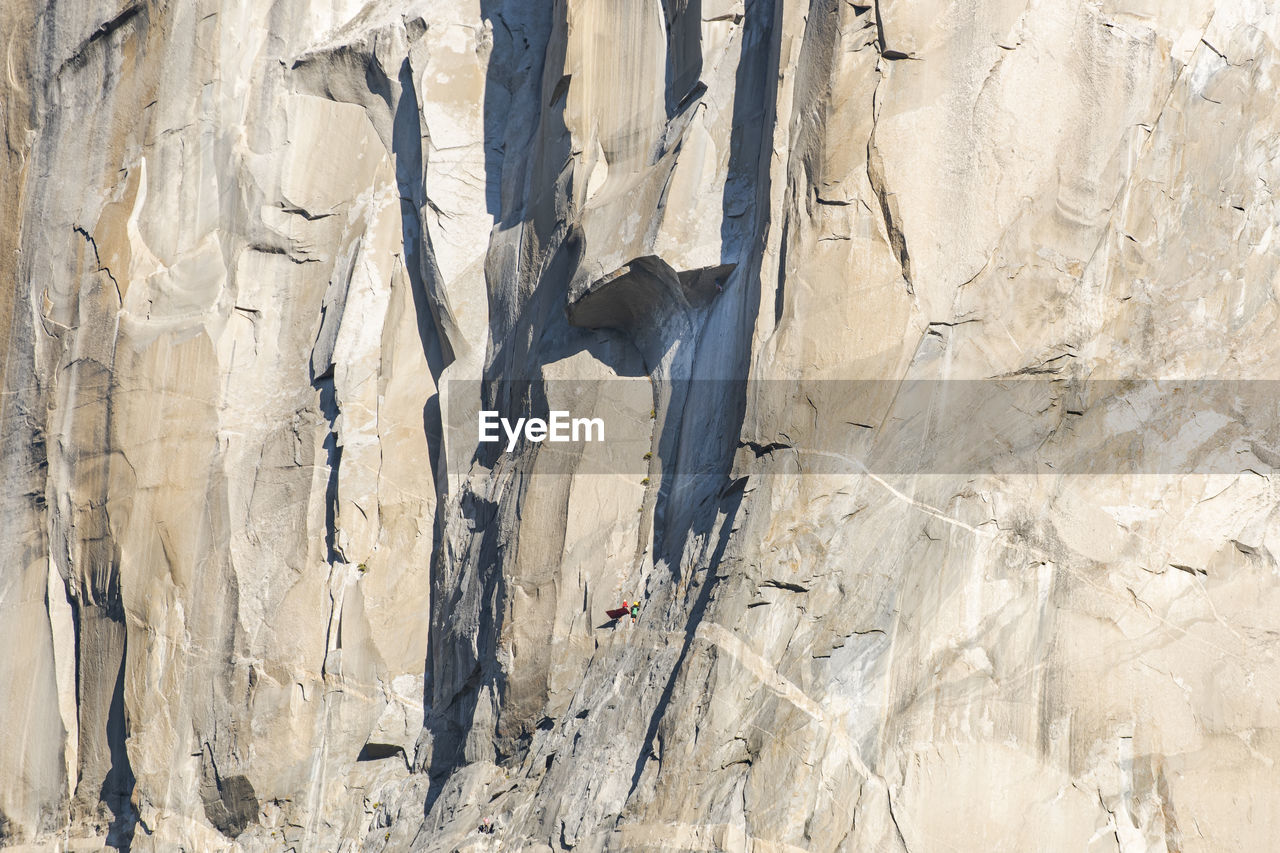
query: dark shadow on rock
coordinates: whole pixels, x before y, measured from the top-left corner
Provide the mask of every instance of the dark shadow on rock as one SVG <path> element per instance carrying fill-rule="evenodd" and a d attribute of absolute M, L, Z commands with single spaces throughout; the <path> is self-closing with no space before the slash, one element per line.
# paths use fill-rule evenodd
<path fill-rule="evenodd" d="M 338 441 L 337 428 L 339 409 L 337 405 L 331 364 L 324 375 L 313 379 L 312 385 L 318 391 L 318 406 L 326 421 L 327 431 L 322 445 L 326 455 L 325 462 L 328 471 L 325 496 L 325 533 L 326 561 L 331 565 L 346 560 L 337 543 L 338 482 L 342 455 L 342 448 Z"/>
<path fill-rule="evenodd" d="M 758 279 L 768 223 L 769 155 L 776 116 L 769 81 L 775 78 L 779 60 L 782 29 L 777 5 L 769 0 L 747 0 L 742 25 L 742 58 L 736 70 L 729 162 L 722 198 L 721 265 L 706 274 L 726 276 L 722 289 L 740 288 L 736 312 L 716 311 L 716 304 L 701 313 L 688 382 L 696 383 L 698 407 L 686 410 L 683 404 L 689 392 L 678 396 L 683 405 L 664 420 L 659 446 L 667 449 L 673 476 L 663 478 L 655 510 L 654 559 L 666 559 L 678 574 L 682 549 L 690 534 L 706 533 L 714 518 L 714 508 L 727 479 L 746 407 L 746 389 L 758 300 Z"/>
<path fill-rule="evenodd" d="M 76 701 L 79 764 L 72 819 L 80 808 L 86 809 L 85 820 L 96 822 L 104 807 L 111 817 L 108 826 L 108 844 L 119 849 L 129 849 L 137 818 L 131 800 L 135 782 L 126 747 L 129 734 L 124 705 L 127 632 L 121 585 L 121 553 L 106 513 L 113 493 L 110 484 L 111 461 L 118 441 L 113 413 L 113 377 L 108 366 L 93 358 L 80 360 L 76 402 L 80 433 L 92 439 L 63 448 L 81 491 L 74 496 L 74 523 L 56 524 L 54 536 L 62 540 L 71 556 L 68 565 L 76 577 L 71 587 L 72 623 L 75 631 Z"/>
<path fill-rule="evenodd" d="M 701 38 L 702 26 L 702 0 L 663 0 L 663 11 L 666 23 L 667 41 L 665 79 L 665 99 L 666 115 L 669 120 L 675 116 L 699 81 L 703 66 Z"/>
<path fill-rule="evenodd" d="M 438 382 L 443 370 L 455 359 L 447 329 L 452 326 L 452 317 L 444 295 L 442 278 L 435 261 L 429 235 L 422 220 L 423 210 L 428 204 L 424 183 L 424 165 L 421 128 L 417 95 L 410 63 L 405 58 L 398 72 L 400 94 L 396 104 L 392 126 L 392 151 L 400 200 L 402 240 L 405 254 L 404 259 L 414 298 L 420 340 L 433 378 Z"/>
<path fill-rule="evenodd" d="M 686 385 L 697 385 L 697 391 L 681 398 L 696 397 L 698 407 L 672 412 L 664 422 L 660 446 L 672 447 L 672 477 L 663 479 L 655 511 L 654 561 L 664 560 L 678 579 L 686 542 L 711 533 L 718 515 L 723 514 L 718 539 L 685 624 L 685 636 L 680 654 L 655 705 L 633 771 L 631 792 L 638 786 L 665 713 L 677 687 L 699 624 L 706 614 L 720 576 L 717 569 L 729 544 L 735 519 L 744 499 L 745 479 L 729 481 L 733 451 L 744 418 L 746 385 L 758 292 L 758 279 L 767 225 L 769 178 L 767 153 L 776 119 L 773 109 L 744 94 L 773 98 L 766 84 L 779 61 L 781 29 L 778 6 L 766 0 L 747 0 L 743 22 L 742 60 L 738 67 L 727 180 L 722 197 L 721 264 L 733 266 L 722 286 L 743 288 L 736 312 L 715 312 L 713 306 L 699 325 L 698 347 Z M 716 346 L 715 354 L 743 375 L 724 376 L 718 364 L 709 364 L 705 341 L 727 338 L 728 347 Z M 715 422 L 705 422 L 706 412 L 716 413 Z M 708 444 L 706 433 L 716 439 Z"/>
<path fill-rule="evenodd" d="M 777 69 L 782 25 L 773 18 L 778 13 L 772 0 L 746 0 L 742 28 L 741 60 L 736 70 L 731 136 L 726 181 L 722 192 L 721 263 L 737 263 L 739 267 L 758 266 L 759 258 L 750 258 L 755 264 L 747 264 L 748 256 L 760 243 L 763 237 L 756 212 L 761 198 L 761 184 L 767 189 L 763 196 L 767 203 L 768 158 L 761 158 L 766 145 L 771 147 L 774 122 L 769 71 Z M 770 104 L 763 102 L 768 96 Z"/>
<path fill-rule="evenodd" d="M 135 778 L 127 755 L 126 744 L 128 733 L 124 713 L 124 687 L 125 669 L 124 662 L 127 658 L 127 635 L 121 623 L 121 658 L 107 719 L 107 734 L 111 760 L 110 769 L 100 791 L 100 799 L 111 809 L 113 818 L 108 828 L 107 845 L 119 850 L 130 849 L 138 817 L 134 810 L 131 798 L 135 784 Z"/>
<path fill-rule="evenodd" d="M 226 837 L 233 839 L 241 835 L 250 824 L 257 821 L 260 806 L 255 790 L 247 777 L 239 774 L 224 776 L 219 772 L 213 756 L 213 747 L 206 742 L 202 751 L 202 770 L 199 790 L 205 814 L 212 825 Z"/>
<path fill-rule="evenodd" d="M 674 692 L 698 628 L 703 619 L 720 576 L 715 570 L 722 558 L 727 547 L 738 511 L 743 501 L 745 482 L 740 481 L 733 484 L 724 497 L 721 507 L 724 517 L 721 525 L 719 538 L 709 560 L 709 566 L 685 624 L 685 635 L 680 652 L 651 715 L 635 764 L 628 796 L 636 789 L 650 755 L 650 749 Z"/>
<path fill-rule="evenodd" d="M 755 315 L 750 291 L 756 290 L 768 204 L 768 158 L 773 122 L 769 69 L 777 67 L 780 30 L 772 2 L 748 0 L 743 27 L 743 58 L 737 73 L 728 179 L 722 197 L 723 212 L 721 263 L 705 270 L 675 271 L 659 259 L 635 259 L 635 277 L 578 305 L 586 313 L 575 320 L 566 311 L 571 291 L 580 297 L 596 284 L 582 281 L 587 248 L 560 201 L 574 191 L 572 151 L 564 120 L 563 44 L 530 45 L 514 19 L 532 14 L 516 4 L 482 0 L 482 14 L 495 30 L 485 98 L 486 203 L 500 225 L 493 231 L 486 268 L 490 305 L 490 341 L 480 391 L 482 405 L 508 418 L 544 415 L 548 406 L 542 380 L 545 365 L 584 350 L 609 357 L 620 375 L 638 374 L 628 347 L 604 343 L 624 340 L 639 353 L 651 378 L 659 355 L 674 342 L 687 349 L 677 369 L 657 378 L 666 384 L 668 409 L 659 426 L 658 450 L 671 475 L 662 479 L 655 507 L 653 560 L 668 567 L 671 576 L 655 579 L 671 590 L 690 537 L 709 536 L 721 522 L 708 571 L 688 611 L 683 648 L 651 716 L 647 738 L 633 773 L 634 788 L 717 582 L 714 566 L 722 559 L 743 497 L 742 483 L 730 484 L 728 476 L 745 409 L 745 387 Z M 491 472 L 483 485 L 462 484 L 451 508 L 441 501 L 432 569 L 432 616 L 427 667 L 428 719 L 414 766 L 431 776 L 420 841 L 433 830 L 432 812 L 451 772 L 467 759 L 466 746 L 484 689 L 497 690 L 499 729 L 505 678 L 496 655 L 507 605 L 506 574 L 519 528 L 521 504 L 531 485 L 535 449 L 524 447 L 504 456 L 502 443 L 481 444 L 472 460 Z M 701 75 L 701 2 L 671 0 L 663 5 L 668 18 L 667 115 L 684 111 Z M 721 397 L 686 406 L 703 335 L 731 338 L 721 349 L 744 375 L 719 383 Z M 510 68 L 524 68 L 530 55 L 543 59 L 540 84 L 518 83 Z M 736 311 L 715 311 L 718 292 L 733 286 L 744 287 Z M 498 761 L 519 761 L 520 742 L 493 744 Z M 720 413 L 711 432 L 696 420 L 709 406 Z"/>
<path fill-rule="evenodd" d="M 554 5 L 481 0 L 482 17 L 492 25 L 494 43 L 488 68 L 484 110 L 484 141 L 487 208 L 500 223 L 516 219 L 529 220 L 508 243 L 495 236 L 486 263 L 491 323 L 490 340 L 500 342 L 488 355 L 479 393 L 485 407 L 510 416 L 528 416 L 547 407 L 534 352 L 537 342 L 562 303 L 556 299 L 577 260 L 577 243 L 555 224 L 556 174 L 542 186 L 539 163 L 561 169 L 569 157 L 569 141 L 563 118 L 563 103 L 547 106 L 542 99 L 548 85 L 528 72 L 542 61 Z M 499 448 L 486 443 L 478 448 L 474 461 L 493 470 L 485 495 L 476 494 L 469 483 L 460 483 L 451 503 L 443 494 L 437 510 L 436 544 L 431 567 L 432 599 L 427 664 L 427 717 L 414 766 L 430 776 L 421 839 L 432 831 L 432 811 L 452 771 L 467 760 L 466 746 L 483 690 L 503 691 L 503 675 L 496 657 L 507 593 L 503 568 L 509 557 L 504 531 L 517 530 L 520 501 L 529 484 L 520 464 L 499 467 Z M 530 292 L 512 286 L 513 280 L 528 277 L 537 282 Z M 507 158 L 512 149 L 523 153 L 532 146 L 532 157 Z M 523 383 L 493 382 L 494 377 L 536 380 Z M 514 756 L 495 754 L 497 761 L 514 760 Z M 503 185 L 514 188 L 504 198 Z"/>
<path fill-rule="evenodd" d="M 392 127 L 392 148 L 399 196 L 401 228 L 405 270 L 408 276 L 414 306 L 417 332 L 428 367 L 437 386 L 444 371 L 456 359 L 447 329 L 452 327 L 451 313 L 443 297 L 443 283 L 430 246 L 430 238 L 422 218 L 427 202 L 421 131 L 416 90 L 410 64 L 406 57 L 399 71 L 400 96 L 395 109 Z M 425 402 L 423 408 L 423 427 L 436 489 L 437 508 L 443 504 L 446 480 L 445 475 L 444 433 L 439 396 L 435 394 Z M 435 531 L 439 532 L 439 509 Z M 428 277 L 434 286 L 428 287 Z"/>
<path fill-rule="evenodd" d="M 428 818 L 451 772 L 466 760 L 465 748 L 483 687 L 498 679 L 496 653 L 501 620 L 499 603 L 506 593 L 501 568 L 504 549 L 498 515 L 505 507 L 468 491 L 463 493 L 458 508 L 468 532 L 456 543 L 445 540 L 438 545 L 432 573 L 432 609 L 428 666 L 428 711 L 414 767 L 428 774 L 429 782 L 423 817 Z M 452 544 L 461 544 L 462 553 L 450 553 Z"/>

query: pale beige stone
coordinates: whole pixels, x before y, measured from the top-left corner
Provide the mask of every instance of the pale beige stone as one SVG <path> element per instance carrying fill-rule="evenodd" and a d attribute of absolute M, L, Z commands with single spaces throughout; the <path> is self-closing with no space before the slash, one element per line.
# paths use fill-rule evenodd
<path fill-rule="evenodd" d="M 384 0 L 270 4 L 94 2 L 4 6 L 4 179 L 0 181 L 0 347 L 0 648 L 0 844 L 18 849 L 257 850 L 1264 850 L 1276 833 L 1279 436 L 1267 385 L 1169 401 L 1184 380 L 1274 380 L 1277 351 L 1277 9 L 1265 0 L 956 2 Z M 607 420 L 605 444 L 480 445 L 476 414 L 493 405 L 520 416 L 558 408 Z M 1032 383 L 966 397 L 950 379 Z M 637 625 L 603 616 L 624 599 L 643 602 Z M 981 427 L 1004 393 L 1023 408 Z M 545 381 L 522 397 L 501 382 Z M 1093 380 L 1135 380 L 1126 394 Z"/>

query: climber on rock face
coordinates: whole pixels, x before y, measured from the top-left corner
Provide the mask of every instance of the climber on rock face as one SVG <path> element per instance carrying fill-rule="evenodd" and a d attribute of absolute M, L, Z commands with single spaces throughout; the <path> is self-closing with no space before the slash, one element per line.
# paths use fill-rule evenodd
<path fill-rule="evenodd" d="M 637 622 L 640 605 L 638 601 L 630 603 L 629 611 L 632 623 L 634 624 Z M 624 601 L 624 606 L 627 604 Z"/>

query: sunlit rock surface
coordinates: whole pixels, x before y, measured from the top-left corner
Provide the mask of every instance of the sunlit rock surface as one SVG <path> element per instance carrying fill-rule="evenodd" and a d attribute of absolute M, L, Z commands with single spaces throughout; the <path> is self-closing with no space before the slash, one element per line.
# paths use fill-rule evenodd
<path fill-rule="evenodd" d="M 1277 380 L 1280 9 L 1263 0 L 876 0 L 628 0 L 244 1 L 3 3 L 0 350 L 0 843 L 33 849 L 290 850 L 1220 851 L 1269 849 L 1280 832 L 1280 610 L 1277 394 L 1173 419 L 1140 393 L 1119 403 L 1096 380 Z M 1028 381 L 1045 394 L 1016 433 L 983 445 L 918 428 L 956 380 Z M 528 414 L 552 408 L 607 417 L 615 444 L 479 444 L 473 424 L 481 407 Z M 603 610 L 640 598 L 638 624 L 608 623 Z M 1129 464 L 1158 439 L 1163 466 Z"/>

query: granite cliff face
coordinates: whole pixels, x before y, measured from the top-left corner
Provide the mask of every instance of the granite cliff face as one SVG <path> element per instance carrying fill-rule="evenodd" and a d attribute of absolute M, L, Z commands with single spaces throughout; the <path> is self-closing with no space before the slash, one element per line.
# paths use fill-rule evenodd
<path fill-rule="evenodd" d="M 1280 10 L 1271 0 L 626 0 L 277 0 L 273 3 L 16 0 L 0 7 L 4 43 L 0 447 L 0 843 L 33 849 L 238 850 L 662 849 L 788 851 L 1265 850 L 1280 833 L 1280 531 L 1276 395 L 1172 418 L 1101 381 L 1206 379 L 1231 396 L 1238 381 L 1277 379 Z M 1026 382 L 1043 393 L 1015 438 L 978 448 L 917 427 L 957 381 Z M 481 445 L 472 426 L 480 408 L 607 414 L 629 440 L 627 465 L 606 457 L 622 445 Z M 623 597 L 644 602 L 637 625 L 601 625 Z M 1164 466 L 1128 464 L 1158 438 Z M 889 466 L 840 466 L 865 450 Z"/>

